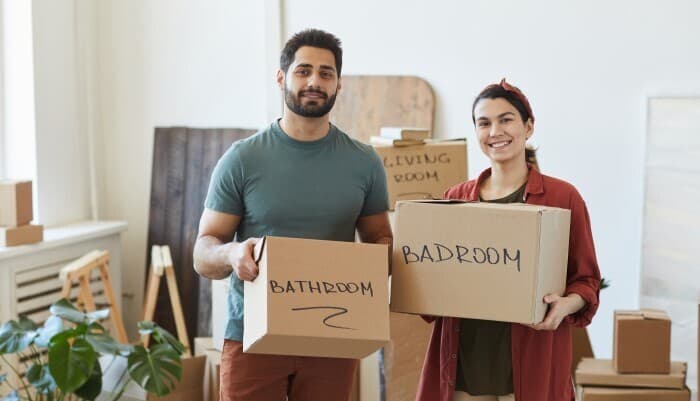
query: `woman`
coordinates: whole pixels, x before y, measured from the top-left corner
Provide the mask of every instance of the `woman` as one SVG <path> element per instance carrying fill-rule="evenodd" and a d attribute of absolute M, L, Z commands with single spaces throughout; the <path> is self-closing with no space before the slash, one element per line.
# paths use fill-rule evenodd
<path fill-rule="evenodd" d="M 550 306 L 542 323 L 530 325 L 444 317 L 425 319 L 436 321 L 424 364 L 416 401 L 463 401 L 470 400 L 493 401 L 574 401 L 574 391 L 570 374 L 571 358 L 571 326 L 584 327 L 589 324 L 598 307 L 600 274 L 595 255 L 588 214 L 584 201 L 571 184 L 542 174 L 526 160 L 526 142 L 533 134 L 534 118 L 529 102 L 522 92 L 504 80 L 498 84 L 488 85 L 473 102 L 472 115 L 480 148 L 490 161 L 491 167 L 480 174 L 479 178 L 451 187 L 444 196 L 449 199 L 506 203 L 520 202 L 571 209 L 571 220 L 566 290 L 563 296 L 548 294 L 543 300 Z"/>

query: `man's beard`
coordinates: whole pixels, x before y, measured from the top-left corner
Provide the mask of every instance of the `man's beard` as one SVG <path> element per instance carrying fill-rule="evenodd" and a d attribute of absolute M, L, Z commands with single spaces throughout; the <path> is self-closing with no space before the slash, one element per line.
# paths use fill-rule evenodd
<path fill-rule="evenodd" d="M 317 118 L 324 116 L 330 112 L 334 105 L 337 93 L 329 97 L 323 92 L 315 90 L 302 90 L 296 95 L 285 87 L 284 92 L 286 104 L 290 110 L 299 115 L 304 117 Z M 301 103 L 300 99 L 305 92 L 311 92 L 325 95 L 325 99 L 319 99 L 314 102 L 305 105 Z"/>

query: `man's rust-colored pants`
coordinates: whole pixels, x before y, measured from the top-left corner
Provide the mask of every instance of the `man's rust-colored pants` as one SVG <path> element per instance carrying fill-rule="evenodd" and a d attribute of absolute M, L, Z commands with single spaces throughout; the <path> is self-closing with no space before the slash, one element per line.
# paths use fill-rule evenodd
<path fill-rule="evenodd" d="M 225 340 L 220 369 L 220 401 L 348 401 L 353 383 L 354 374 L 358 364 L 358 360 L 353 359 L 268 355 L 243 353 L 241 342 Z"/>

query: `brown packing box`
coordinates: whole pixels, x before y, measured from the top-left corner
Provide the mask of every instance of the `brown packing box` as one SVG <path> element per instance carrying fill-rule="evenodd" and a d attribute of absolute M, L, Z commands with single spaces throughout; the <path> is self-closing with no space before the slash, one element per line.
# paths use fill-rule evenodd
<path fill-rule="evenodd" d="M 203 390 L 203 401 L 219 401 L 219 388 L 221 356 L 222 353 L 213 347 L 212 337 L 207 338 L 195 338 L 195 355 L 207 357 L 204 369 Z"/>
<path fill-rule="evenodd" d="M 160 397 L 149 394 L 146 400 L 173 401 L 202 401 L 203 389 L 203 380 L 205 371 L 206 357 L 202 356 L 195 356 L 182 359 L 182 378 L 173 391 L 167 395 Z"/>
<path fill-rule="evenodd" d="M 14 227 L 28 224 L 33 219 L 32 190 L 32 181 L 0 180 L 0 226 L 5 226 Z"/>
<path fill-rule="evenodd" d="M 686 388 L 681 390 L 659 389 L 618 388 L 604 387 L 577 387 L 578 401 L 690 401 L 690 391 Z"/>
<path fill-rule="evenodd" d="M 594 356 L 588 333 L 586 328 L 572 327 L 572 362 L 571 371 L 572 377 L 575 377 L 575 372 L 578 365 L 582 358 L 593 358 Z"/>
<path fill-rule="evenodd" d="M 454 141 L 444 141 L 412 146 L 397 147 L 393 146 L 376 146 L 375 149 L 382 159 L 387 177 L 387 187 L 389 194 L 390 209 L 394 209 L 396 202 L 401 200 L 422 199 L 441 199 L 445 191 L 452 186 L 467 180 L 467 148 L 465 140 L 456 140 Z"/>
<path fill-rule="evenodd" d="M 390 313 L 391 333 L 391 342 L 384 347 L 383 361 L 385 378 L 384 382 L 387 401 L 414 401 L 426 352 L 432 331 L 433 325 L 427 323 L 419 316 L 397 313 Z"/>
<path fill-rule="evenodd" d="M 16 227 L 0 227 L 0 246 L 13 246 L 36 243 L 43 240 L 43 225 L 34 225 L 28 224 Z"/>
<path fill-rule="evenodd" d="M 181 379 L 170 393 L 164 396 L 159 397 L 154 394 L 148 393 L 132 381 L 127 384 L 123 394 L 120 398 L 121 400 L 172 401 L 202 401 L 203 387 L 203 381 L 206 358 L 204 356 L 182 357 L 182 372 Z M 108 355 L 100 358 L 100 363 L 104 372 L 102 387 L 103 394 L 104 399 L 111 399 L 117 390 L 117 386 L 122 380 L 122 374 L 126 373 L 127 365 L 126 359 L 122 357 L 115 357 Z"/>
<path fill-rule="evenodd" d="M 486 203 L 466 203 L 442 201 L 405 201 L 397 205 L 392 268 L 391 310 L 396 312 L 481 319 L 522 323 L 539 323 L 543 318 L 547 309 L 542 297 L 550 293 L 563 294 L 565 286 L 568 246 L 570 211 L 557 208 L 527 205 L 502 205 Z"/>
<path fill-rule="evenodd" d="M 671 372 L 668 374 L 625 374 L 617 373 L 613 367 L 612 360 L 608 359 L 596 359 L 584 358 L 578 366 L 575 376 L 577 384 L 583 386 L 605 386 L 628 387 L 650 388 L 683 389 L 685 385 L 687 366 L 685 362 L 671 362 Z"/>
<path fill-rule="evenodd" d="M 668 373 L 670 369 L 671 322 L 667 314 L 661 310 L 643 309 L 634 311 L 615 311 L 614 327 L 613 362 L 617 373 Z"/>
<path fill-rule="evenodd" d="M 254 251 L 260 272 L 254 282 L 244 282 L 244 352 L 287 355 L 356 358 L 365 357 L 383 346 L 389 339 L 388 276 L 388 247 L 384 245 L 274 237 L 267 236 L 258 242 Z"/>

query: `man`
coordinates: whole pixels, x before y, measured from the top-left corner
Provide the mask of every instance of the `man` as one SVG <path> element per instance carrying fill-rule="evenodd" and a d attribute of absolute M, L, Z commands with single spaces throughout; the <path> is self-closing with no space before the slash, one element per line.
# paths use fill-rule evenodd
<path fill-rule="evenodd" d="M 329 115 L 341 86 L 342 51 L 339 40 L 331 34 L 318 30 L 305 30 L 294 35 L 286 44 L 281 55 L 277 81 L 285 100 L 283 117 L 249 138 L 236 142 L 219 161 L 213 173 L 194 251 L 195 268 L 200 275 L 213 279 L 221 279 L 231 275 L 231 293 L 229 297 L 229 314 L 221 365 L 221 400 L 272 401 L 339 401 L 348 399 L 358 361 L 349 359 L 300 357 L 248 354 L 242 352 L 243 320 L 243 281 L 256 279 L 258 268 L 252 257 L 253 247 L 261 236 L 269 235 L 354 242 L 356 228 L 363 242 L 391 244 L 392 234 L 387 214 L 388 204 L 385 173 L 380 159 L 372 148 L 352 139 L 329 122 Z"/>

